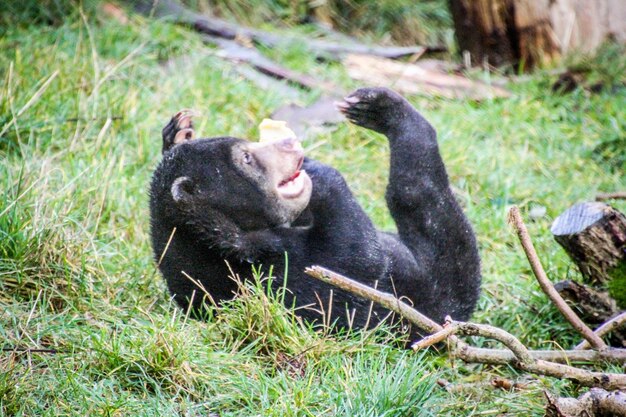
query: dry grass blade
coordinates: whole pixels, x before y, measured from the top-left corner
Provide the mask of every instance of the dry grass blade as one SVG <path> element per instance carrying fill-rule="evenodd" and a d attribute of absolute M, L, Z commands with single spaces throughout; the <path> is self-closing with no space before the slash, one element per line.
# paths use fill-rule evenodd
<path fill-rule="evenodd" d="M 7 131 L 17 120 L 23 114 L 40 99 L 52 82 L 59 74 L 59 70 L 55 70 L 44 82 L 28 101 L 17 113 L 9 122 L 5 124 L 0 132 L 0 137 L 2 137 Z"/>

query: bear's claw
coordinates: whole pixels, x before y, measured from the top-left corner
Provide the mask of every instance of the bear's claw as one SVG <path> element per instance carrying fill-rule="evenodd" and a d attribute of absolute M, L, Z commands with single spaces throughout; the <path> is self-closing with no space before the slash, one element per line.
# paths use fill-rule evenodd
<path fill-rule="evenodd" d="M 396 93 L 386 88 L 361 88 L 352 93 L 341 101 L 336 103 L 337 108 L 351 123 L 383 133 L 388 130 L 396 117 L 406 105 L 404 99 Z"/>
<path fill-rule="evenodd" d="M 169 149 L 176 144 L 191 140 L 195 138 L 195 131 L 194 131 L 192 118 L 198 115 L 198 112 L 190 109 L 183 109 L 175 114 L 168 123 L 162 130 L 163 146 L 163 152 Z"/>

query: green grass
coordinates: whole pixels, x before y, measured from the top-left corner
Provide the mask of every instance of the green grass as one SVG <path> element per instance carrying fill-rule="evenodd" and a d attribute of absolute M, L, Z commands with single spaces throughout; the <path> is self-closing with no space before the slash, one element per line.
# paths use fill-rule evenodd
<path fill-rule="evenodd" d="M 543 415 L 543 390 L 576 395 L 578 387 L 570 383 L 522 375 L 508 368 L 461 364 L 434 353 L 416 354 L 403 350 L 388 330 L 342 335 L 316 331 L 287 313 L 280 303 L 280 294 L 267 294 L 259 281 L 244 286 L 240 297 L 203 322 L 193 320 L 174 307 L 153 262 L 148 238 L 148 181 L 160 157 L 160 130 L 171 114 L 186 106 L 202 110 L 197 129 L 203 135 L 257 136 L 257 123 L 285 101 L 273 91 L 260 91 L 220 60 L 191 32 L 169 24 L 133 17 L 129 26 L 101 17 L 90 4 L 82 12 L 57 0 L 46 19 L 2 17 L 0 44 L 0 292 L 0 335 L 4 349 L 0 356 L 0 414 L 9 416 L 106 415 L 265 415 L 270 416 Z M 579 339 L 540 293 L 506 218 L 507 207 L 517 203 L 525 214 L 536 204 L 548 208 L 546 217 L 527 223 L 550 279 L 577 278 L 578 273 L 549 234 L 550 220 L 575 202 L 593 199 L 596 192 L 625 189 L 623 149 L 612 145 L 624 140 L 626 90 L 618 86 L 593 95 L 581 89 L 565 96 L 550 92 L 551 75 L 539 73 L 526 81 L 510 85 L 514 95 L 508 99 L 477 103 L 411 96 L 411 100 L 438 129 L 441 148 L 453 184 L 459 190 L 480 242 L 485 286 L 475 320 L 504 327 L 532 347 L 550 348 L 554 339 L 567 348 Z M 309 140 L 310 155 L 340 168 L 369 215 L 383 229 L 394 229 L 383 200 L 388 150 L 384 137 L 344 124 L 335 131 Z M 354 87 L 337 64 L 318 64 L 295 46 L 272 55 L 285 65 L 338 81 L 348 89 Z M 509 393 L 479 384 L 497 376 L 528 382 L 526 389 Z M 468 392 L 449 394 L 435 385 L 436 378 L 476 385 Z M 606 54 L 598 68 L 621 66 L 623 54 Z M 301 93 L 301 102 L 310 102 L 317 93 Z M 49 350 L 42 352 L 20 352 L 23 348 Z"/>

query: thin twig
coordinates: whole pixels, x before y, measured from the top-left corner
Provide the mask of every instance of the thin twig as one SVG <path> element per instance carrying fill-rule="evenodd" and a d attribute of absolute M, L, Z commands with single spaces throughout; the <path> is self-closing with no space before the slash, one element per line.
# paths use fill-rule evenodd
<path fill-rule="evenodd" d="M 39 88 L 33 95 L 29 100 L 17 113 L 9 122 L 5 124 L 0 132 L 0 136 L 1 138 L 11 126 L 16 122 L 19 117 L 23 114 L 34 104 L 38 101 L 45 92 L 54 79 L 59 75 L 59 70 L 55 70 L 43 83 Z"/>
<path fill-rule="evenodd" d="M 599 326 L 594 332 L 599 338 L 610 332 L 620 327 L 626 323 L 626 312 L 622 312 L 622 313 L 616 316 Z M 588 349 L 591 345 L 585 340 L 575 347 L 575 349 Z"/>
<path fill-rule="evenodd" d="M 626 199 L 626 191 L 622 191 L 620 192 L 600 193 L 596 195 L 596 201 L 604 201 L 614 199 Z"/>
<path fill-rule="evenodd" d="M 427 336 L 411 345 L 412 350 L 420 350 L 433 345 L 442 341 L 449 337 L 451 335 L 456 333 L 458 329 L 457 326 L 450 323 L 445 326 L 442 330 L 435 333 L 431 335 Z"/>
<path fill-rule="evenodd" d="M 626 349 L 620 348 L 612 348 L 600 351 L 596 350 L 529 350 L 530 354 L 534 359 L 557 363 L 571 364 L 572 363 L 595 363 L 597 364 L 610 363 L 621 366 L 626 365 Z M 513 363 L 516 359 L 510 350 L 506 349 L 498 349 L 480 348 L 468 346 L 467 347 L 462 358 L 465 362 L 476 363 L 483 363 L 505 365 Z"/>
<path fill-rule="evenodd" d="M 531 266 L 531 268 L 541 288 L 570 324 L 595 348 L 601 350 L 608 347 L 575 313 L 556 290 L 551 282 L 548 278 L 543 268 L 530 238 L 530 236 L 523 221 L 518 206 L 513 206 L 509 212 L 509 221 L 515 229 L 524 251 Z"/>
<path fill-rule="evenodd" d="M 391 294 L 379 291 L 327 269 L 319 266 L 313 266 L 305 269 L 305 273 L 318 279 L 361 297 L 371 300 L 384 307 L 403 316 L 408 320 L 427 332 L 434 333 L 444 328 L 431 319 L 414 309 Z"/>
<path fill-rule="evenodd" d="M 525 368 L 531 365 L 537 361 L 530 355 L 528 348 L 521 343 L 516 337 L 502 329 L 497 328 L 493 326 L 474 323 L 452 321 L 451 324 L 456 327 L 458 332 L 466 336 L 481 336 L 499 341 L 505 345 L 515 356 L 519 362 L 520 367 Z"/>

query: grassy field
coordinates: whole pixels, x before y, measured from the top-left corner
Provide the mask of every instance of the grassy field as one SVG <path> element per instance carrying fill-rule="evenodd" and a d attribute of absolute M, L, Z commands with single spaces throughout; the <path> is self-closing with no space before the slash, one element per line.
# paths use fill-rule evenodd
<path fill-rule="evenodd" d="M 520 374 L 508 368 L 463 364 L 432 351 L 419 354 L 403 350 L 386 329 L 346 335 L 316 332 L 294 318 L 259 283 L 246 286 L 239 297 L 206 322 L 193 321 L 173 305 L 153 262 L 148 235 L 148 181 L 160 157 L 160 129 L 172 114 L 183 107 L 202 111 L 196 129 L 204 136 L 227 134 L 256 139 L 258 122 L 286 101 L 273 91 L 262 91 L 239 76 L 192 32 L 170 24 L 133 17 L 127 26 L 92 11 L 72 8 L 48 19 L 3 16 L 0 27 L 0 334 L 0 414 L 8 416 L 129 416 L 437 416 L 543 416 L 543 391 L 576 395 L 580 389 L 571 383 Z M 505 217 L 509 206 L 517 203 L 526 217 L 532 207 L 545 206 L 548 214 L 527 224 L 549 275 L 555 281 L 579 275 L 548 231 L 553 218 L 576 202 L 593 199 L 598 191 L 626 190 L 625 165 L 626 89 L 610 82 L 624 74 L 624 52 L 608 47 L 603 55 L 587 63 L 596 79 L 609 80 L 608 89 L 594 95 L 581 89 L 563 96 L 549 90 L 554 78 L 546 71 L 510 84 L 512 98 L 477 102 L 420 97 L 409 98 L 438 129 L 442 155 L 480 241 L 485 287 L 474 321 L 502 326 L 534 348 L 568 347 L 579 340 L 541 293 Z M 336 131 L 307 140 L 310 155 L 338 167 L 377 226 L 392 231 L 393 224 L 384 203 L 388 149 L 384 137 L 344 123 Z M 283 64 L 353 88 L 339 64 L 320 64 L 297 46 L 272 53 Z M 508 392 L 487 386 L 496 375 L 528 384 L 523 390 Z M 462 393 L 448 393 L 434 384 L 438 378 L 474 385 Z M 301 103 L 310 103 L 319 92 L 301 93 Z M 624 202 L 615 202 L 616 208 L 626 211 Z"/>

